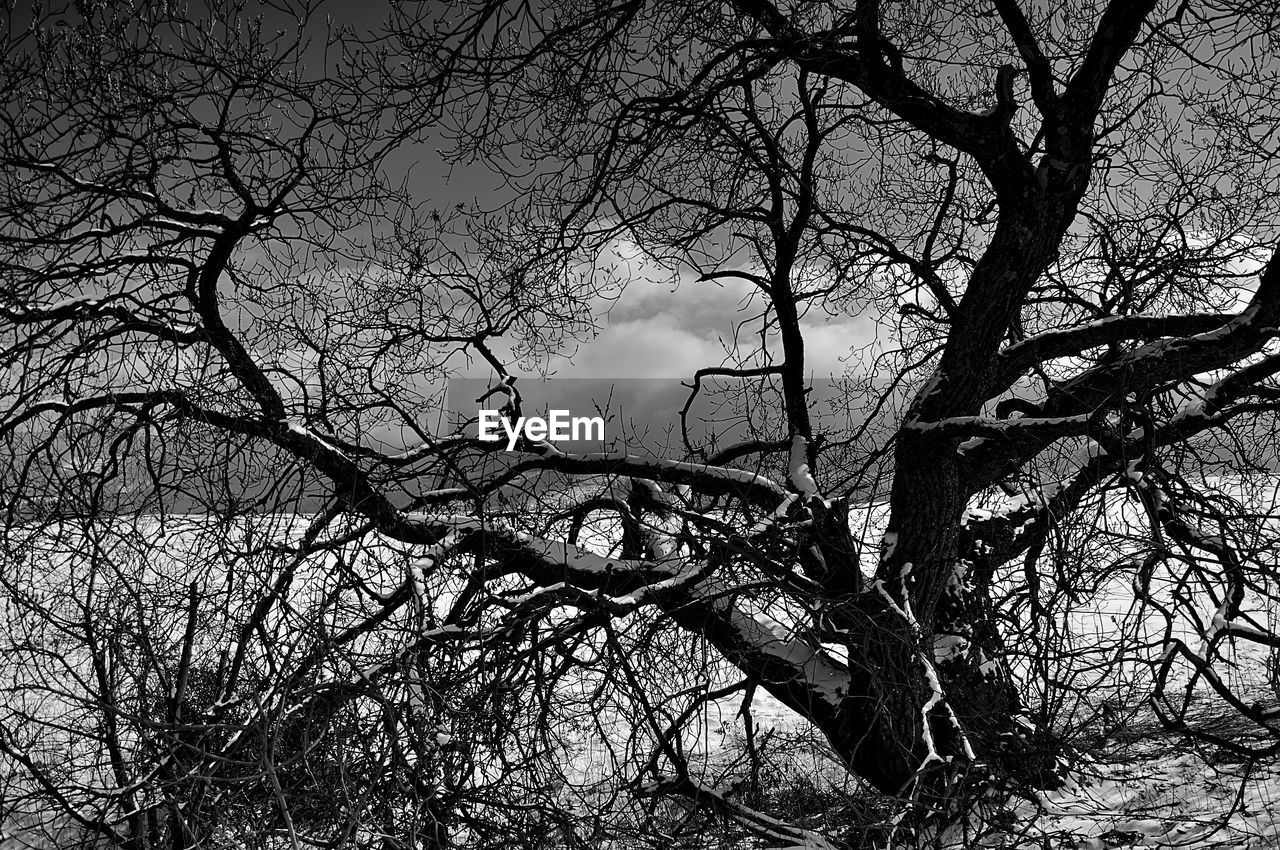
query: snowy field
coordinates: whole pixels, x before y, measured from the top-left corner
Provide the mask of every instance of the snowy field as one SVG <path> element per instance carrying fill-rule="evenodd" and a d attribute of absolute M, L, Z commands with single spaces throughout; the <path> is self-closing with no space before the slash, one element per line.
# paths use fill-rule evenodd
<path fill-rule="evenodd" d="M 1119 576 L 1072 607 L 1059 626 L 1081 652 L 1052 674 L 1069 678 L 1083 691 L 1075 710 L 1097 710 L 1107 733 L 1081 771 L 1066 787 L 1010 806 L 999 829 L 980 836 L 951 835 L 945 840 L 953 846 L 1104 848 L 1143 847 L 1280 849 L 1280 759 L 1254 764 L 1211 747 L 1196 747 L 1161 729 L 1145 700 L 1151 689 L 1151 666 L 1111 652 L 1119 636 L 1158 643 L 1168 632 L 1194 645 L 1199 636 L 1193 622 L 1155 623 L 1150 613 L 1135 606 L 1129 579 Z M 784 780 L 803 780 L 855 794 L 853 784 L 842 775 L 822 741 L 769 695 L 757 692 L 750 713 L 758 740 L 772 741 L 785 768 Z M 722 771 L 725 780 L 735 759 L 740 769 L 745 730 L 740 696 L 707 705 L 691 722 L 687 742 L 690 759 L 714 779 Z M 632 732 L 619 717 L 598 717 L 596 726 L 571 742 L 572 758 L 561 770 L 579 794 L 616 775 L 619 746 Z M 1241 695 L 1270 709 L 1278 702 L 1266 672 L 1275 662 L 1267 648 L 1243 640 L 1227 647 L 1214 669 Z M 1193 726 L 1247 741 L 1257 728 L 1198 691 L 1187 714 Z M 154 532 L 171 565 L 189 558 L 192 544 L 179 519 Z M 883 505 L 855 507 L 850 518 L 857 539 L 879 541 L 887 516 Z M 1115 528 L 1118 539 L 1142 524 L 1133 504 L 1120 500 L 1109 506 L 1098 524 Z M 0 824 L 0 850 L 62 845 L 56 835 L 38 841 L 12 823 Z M 1260 624 L 1275 625 L 1280 613 L 1253 593 L 1245 602 L 1244 613 Z M 1248 500 L 1269 508 L 1277 496 L 1274 481 L 1250 494 Z M 870 545 L 863 550 L 863 570 L 873 570 L 879 549 Z M 1200 615 L 1204 622 L 1213 622 L 1215 604 L 1205 598 Z M 820 829 L 827 824 L 822 814 L 813 814 L 804 825 Z M 1210 482 L 1224 491 L 1240 491 L 1235 482 L 1220 480 Z M 981 510 L 1001 510 L 1009 501 L 1005 497 L 983 506 Z M 1177 671 L 1172 682 L 1188 682 L 1187 670 Z M 286 524 L 299 533 L 304 521 L 295 519 Z M 47 575 L 55 578 L 60 569 L 52 564 Z"/>

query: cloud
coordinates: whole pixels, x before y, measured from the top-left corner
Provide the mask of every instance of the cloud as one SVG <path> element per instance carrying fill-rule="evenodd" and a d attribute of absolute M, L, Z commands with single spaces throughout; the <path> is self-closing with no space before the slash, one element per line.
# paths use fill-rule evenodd
<path fill-rule="evenodd" d="M 581 344 L 570 356 L 556 358 L 551 368 L 561 377 L 688 378 L 699 368 L 722 365 L 727 347 L 736 345 L 739 355 L 750 356 L 759 345 L 757 316 L 764 310 L 764 298 L 752 283 L 737 278 L 714 282 L 695 279 L 687 270 L 676 272 L 661 268 L 632 245 L 618 243 L 610 249 L 599 270 L 626 283 L 614 298 L 599 298 L 593 306 L 604 327 L 598 336 Z M 806 371 L 819 378 L 842 373 L 859 362 L 849 354 L 875 337 L 875 321 L 870 315 L 803 320 L 806 348 Z M 749 321 L 749 329 L 735 336 L 735 326 Z M 778 356 L 778 340 L 771 339 L 768 347 Z"/>
<path fill-rule="evenodd" d="M 758 316 L 765 310 L 765 298 L 750 281 L 732 278 L 721 281 L 698 280 L 689 269 L 666 269 L 625 239 L 617 239 L 584 270 L 592 275 L 601 292 L 589 304 L 598 321 L 599 334 L 551 358 L 546 367 L 557 378 L 625 379 L 690 378 L 700 368 L 724 365 L 728 348 L 736 345 L 739 357 L 751 361 L 760 344 Z M 818 380 L 859 368 L 860 362 L 853 350 L 864 346 L 875 337 L 875 319 L 870 310 L 861 315 L 828 317 L 815 310 L 802 321 L 806 347 L 806 372 Z M 474 360 L 464 373 L 471 378 L 489 375 L 488 364 Z M 780 345 L 776 336 L 766 342 L 776 361 L 780 359 Z M 506 353 L 507 346 L 496 344 L 494 350 Z M 736 327 L 747 325 L 735 334 Z"/>
<path fill-rule="evenodd" d="M 715 365 L 723 361 L 724 349 L 711 333 L 697 334 L 678 326 L 676 319 L 669 312 L 650 317 L 610 323 L 599 336 L 581 346 L 571 360 L 560 358 L 553 365 L 557 377 L 591 378 L 687 378 L 700 366 Z"/>
<path fill-rule="evenodd" d="M 841 374 L 848 370 L 860 370 L 864 365 L 859 351 L 875 339 L 877 332 L 875 317 L 867 313 L 856 316 L 835 318 L 821 323 L 809 321 L 802 322 L 805 345 L 806 370 L 818 378 Z"/>

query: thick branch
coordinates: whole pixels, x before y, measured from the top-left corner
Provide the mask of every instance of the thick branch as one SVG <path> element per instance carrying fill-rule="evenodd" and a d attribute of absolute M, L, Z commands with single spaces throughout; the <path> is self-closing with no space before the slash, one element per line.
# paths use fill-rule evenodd
<path fill-rule="evenodd" d="M 994 0 L 994 5 L 1013 41 L 1029 73 L 1032 96 L 1042 115 L 1047 118 L 1054 116 L 1058 109 L 1057 95 L 1054 90 L 1051 65 L 1041 48 L 1024 13 L 1016 0 Z"/>
<path fill-rule="evenodd" d="M 1262 274 L 1257 291 L 1246 310 L 1214 330 L 1187 337 L 1158 340 L 1088 370 L 1052 389 L 1038 409 L 1041 417 L 1070 417 L 1096 410 L 1109 402 L 1122 400 L 1126 396 L 1145 396 L 1168 384 L 1225 368 L 1257 353 L 1277 334 L 1276 324 L 1280 319 L 1280 248 L 1276 249 Z M 1026 443 L 1018 450 L 991 442 L 966 455 L 971 493 L 995 484 L 1049 445 L 1056 438 L 1048 437 Z M 1276 371 L 1270 359 L 1255 367 L 1248 368 L 1224 390 L 1225 394 L 1240 394 L 1245 386 Z"/>
<path fill-rule="evenodd" d="M 1034 366 L 1056 358 L 1075 356 L 1089 349 L 1129 340 L 1192 335 L 1207 332 L 1219 327 L 1234 318 L 1234 314 L 1206 313 L 1186 315 L 1133 315 L 1109 317 L 1080 326 L 1045 332 L 1009 346 L 997 356 L 996 392 L 1003 392 Z"/>
<path fill-rule="evenodd" d="M 883 107 L 938 140 L 972 156 L 981 165 L 987 177 L 1000 193 L 1014 193 L 1034 179 L 1030 164 L 1021 153 L 1007 123 L 1010 114 L 999 105 L 988 113 L 976 114 L 957 109 L 909 79 L 899 62 L 885 56 L 896 52 L 878 32 L 876 3 L 860 3 L 860 37 L 854 44 L 840 38 L 838 33 L 805 33 L 768 0 L 735 0 L 734 5 L 741 13 L 761 26 L 772 38 L 778 50 L 806 71 L 835 78 L 855 85 Z"/>

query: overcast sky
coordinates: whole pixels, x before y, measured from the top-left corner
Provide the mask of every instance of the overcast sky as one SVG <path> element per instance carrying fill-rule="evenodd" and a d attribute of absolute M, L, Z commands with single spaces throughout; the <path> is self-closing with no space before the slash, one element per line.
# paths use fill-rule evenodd
<path fill-rule="evenodd" d="M 598 298 L 590 302 L 599 332 L 541 364 L 556 380 L 593 379 L 592 396 L 609 386 L 608 380 L 659 382 L 646 387 L 635 382 L 615 393 L 615 409 L 620 405 L 649 420 L 656 427 L 669 421 L 685 395 L 679 381 L 690 381 L 697 369 L 724 365 L 735 343 L 743 354 L 759 347 L 758 321 L 751 321 L 735 342 L 735 327 L 762 310 L 760 298 L 749 302 L 750 286 L 743 282 L 699 282 L 688 273 L 674 276 L 645 261 L 634 246 L 615 242 L 613 254 L 596 263 L 596 288 L 621 293 L 613 300 Z M 450 146 L 443 138 L 405 146 L 392 157 L 389 168 L 408 175 L 412 189 L 432 206 L 447 209 L 459 204 L 495 210 L 513 190 L 481 164 L 451 163 L 439 151 Z M 818 384 L 862 366 L 856 352 L 874 338 L 874 320 L 869 312 L 854 316 L 812 315 L 805 320 L 806 370 Z M 338 22 L 367 32 L 377 27 L 387 11 L 383 2 L 335 3 L 322 8 Z M 557 404 L 559 398 L 572 399 L 575 407 L 584 404 L 581 383 L 565 397 L 548 391 L 526 390 L 535 409 Z M 487 379 L 493 374 L 483 359 L 454 363 L 460 376 Z M 525 387 L 535 386 L 540 369 L 529 364 L 511 364 L 512 372 L 523 377 Z M 46 7 L 66 11 L 63 20 L 72 27 L 80 22 L 73 3 L 53 0 Z M 263 30 L 288 29 L 291 21 L 263 8 L 268 24 Z M 17 28 L 29 24 L 29 9 L 22 3 L 11 23 Z M 191 6 L 208 10 L 217 4 L 195 0 Z M 312 34 L 317 44 L 323 41 L 322 32 Z"/>
<path fill-rule="evenodd" d="M 760 298 L 749 301 L 751 289 L 746 283 L 697 281 L 683 274 L 674 282 L 642 262 L 607 264 L 623 287 L 621 295 L 613 302 L 598 298 L 592 305 L 602 327 L 598 336 L 553 359 L 548 369 L 561 378 L 691 378 L 698 368 L 721 365 L 734 345 L 734 326 L 760 311 Z M 810 316 L 805 323 L 806 370 L 823 379 L 844 372 L 852 349 L 866 344 L 874 336 L 874 322 L 871 316 Z M 737 339 L 738 350 L 755 350 L 760 342 L 753 332 Z"/>
<path fill-rule="evenodd" d="M 750 285 L 736 282 L 714 283 L 658 272 L 627 250 L 633 261 L 603 263 L 617 282 L 625 284 L 616 300 L 593 300 L 600 333 L 548 361 L 549 381 L 532 371 L 511 370 L 520 377 L 527 415 L 541 414 L 549 409 L 565 409 L 576 415 L 592 415 L 599 409 L 611 415 L 607 437 L 625 439 L 629 447 L 655 446 L 667 440 L 667 427 L 678 427 L 680 412 L 697 369 L 722 365 L 735 344 L 735 325 L 759 313 L 761 299 L 750 300 Z M 875 336 L 875 318 L 870 310 L 855 316 L 829 316 L 816 310 L 805 320 L 806 368 L 816 390 L 810 401 L 816 404 L 829 395 L 832 380 L 848 371 L 863 372 L 862 351 Z M 452 412 L 473 414 L 479 406 L 497 408 L 502 399 L 475 404 L 494 374 L 482 360 L 475 360 L 450 387 L 449 406 Z M 690 410 L 690 431 L 698 444 L 714 429 L 722 446 L 747 435 L 718 425 L 708 428 L 705 421 L 716 418 L 709 404 L 697 404 Z M 751 321 L 748 333 L 738 333 L 738 351 L 754 351 L 759 347 L 758 322 Z M 567 450 L 589 450 L 603 447 L 569 444 Z M 635 439 L 636 434 L 648 434 L 642 442 Z"/>

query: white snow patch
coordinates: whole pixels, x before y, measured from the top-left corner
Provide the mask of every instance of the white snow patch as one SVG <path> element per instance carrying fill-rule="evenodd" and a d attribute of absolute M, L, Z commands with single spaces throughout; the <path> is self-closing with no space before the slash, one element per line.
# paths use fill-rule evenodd
<path fill-rule="evenodd" d="M 963 655 L 968 651 L 971 642 L 966 638 L 960 635 L 942 634 L 936 636 L 934 640 L 934 657 L 935 663 L 941 663 Z"/>
<path fill-rule="evenodd" d="M 882 537 L 881 543 L 882 547 L 882 552 L 881 557 L 884 559 L 890 559 L 895 552 L 898 541 L 898 532 L 886 531 Z"/>
<path fill-rule="evenodd" d="M 789 463 L 789 480 L 798 492 L 806 496 L 816 495 L 819 489 L 811 473 L 807 458 L 808 443 L 803 436 L 797 434 L 792 438 Z"/>

